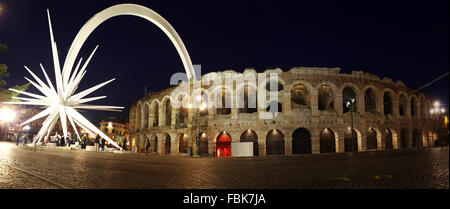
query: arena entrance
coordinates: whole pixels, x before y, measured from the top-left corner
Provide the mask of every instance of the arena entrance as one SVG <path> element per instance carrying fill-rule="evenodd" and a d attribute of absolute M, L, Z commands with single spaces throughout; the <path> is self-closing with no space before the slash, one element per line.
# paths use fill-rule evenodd
<path fill-rule="evenodd" d="M 344 151 L 347 152 L 358 152 L 358 135 L 354 128 L 352 131 L 350 127 L 344 134 Z"/>
<path fill-rule="evenodd" d="M 231 143 L 232 141 L 231 136 L 224 131 L 217 137 L 217 157 L 230 157 L 231 155 Z"/>
<path fill-rule="evenodd" d="M 336 139 L 335 134 L 331 129 L 327 128 L 325 128 L 320 134 L 320 153 L 335 153 L 336 151 Z"/>
<path fill-rule="evenodd" d="M 274 129 L 268 133 L 268 134 L 266 138 L 266 155 L 284 155 L 285 153 L 285 146 L 284 135 L 280 130 Z"/>
<path fill-rule="evenodd" d="M 169 134 L 166 135 L 165 144 L 165 154 L 170 154 L 171 150 L 171 138 Z"/>
<path fill-rule="evenodd" d="M 385 143 L 385 149 L 393 149 L 393 139 L 392 132 L 388 129 L 386 130 Z"/>
<path fill-rule="evenodd" d="M 249 129 L 243 133 L 242 134 L 240 140 L 242 142 L 253 142 L 253 156 L 257 156 L 259 152 L 258 145 L 258 138 L 256 132 L 252 130 Z"/>
<path fill-rule="evenodd" d="M 295 130 L 292 136 L 292 154 L 310 154 L 312 153 L 311 144 L 311 136 L 308 130 L 304 128 L 300 128 Z"/>

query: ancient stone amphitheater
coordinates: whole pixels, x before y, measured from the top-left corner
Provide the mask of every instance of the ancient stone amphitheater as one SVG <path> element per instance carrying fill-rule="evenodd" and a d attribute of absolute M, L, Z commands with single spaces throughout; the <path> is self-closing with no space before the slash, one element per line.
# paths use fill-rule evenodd
<path fill-rule="evenodd" d="M 429 112 L 432 102 L 425 94 L 413 92 L 401 81 L 395 82 L 388 78 L 381 79 L 375 75 L 354 70 L 351 74 L 340 73 L 340 68 L 311 68 L 297 67 L 284 72 L 280 69 L 272 69 L 259 73 L 252 69 L 247 69 L 242 73 L 227 71 L 206 74 L 202 76 L 202 81 L 181 82 L 176 86 L 149 95 L 132 104 L 130 111 L 130 129 L 131 147 L 141 152 L 146 148 L 152 152 L 162 154 L 186 153 L 191 148 L 195 153 L 198 144 L 200 154 L 206 156 L 228 156 L 231 148 L 231 142 L 253 142 L 254 156 L 277 155 L 312 154 L 336 152 L 359 151 L 370 151 L 432 146 L 436 138 L 433 126 L 435 122 Z M 211 75 L 220 76 L 227 73 L 237 77 L 254 76 L 262 76 L 266 79 L 258 79 L 255 85 L 233 83 L 230 88 L 216 81 L 214 89 L 205 80 Z M 208 104 L 204 111 L 193 107 L 195 91 L 178 90 L 200 84 L 202 102 Z M 266 98 L 262 105 L 259 99 L 249 100 L 249 98 L 261 97 L 258 91 L 265 90 Z M 261 113 L 271 114 L 276 117 L 266 119 L 260 117 Z M 270 101 L 266 99 L 273 94 L 277 96 L 277 101 Z M 181 101 L 183 106 L 173 106 L 171 101 Z M 346 104 L 354 98 L 354 110 Z M 175 91 L 183 92 L 176 98 L 171 94 Z M 272 106 L 278 107 L 278 112 L 271 111 Z M 276 80 L 271 80 L 273 73 L 278 76 Z M 214 106 L 213 103 L 222 103 L 221 107 Z M 271 86 L 276 86 L 278 90 L 274 92 Z M 256 100 L 256 106 L 248 105 Z M 218 90 L 222 94 L 212 94 Z M 197 137 L 200 137 L 199 143 L 195 142 Z"/>

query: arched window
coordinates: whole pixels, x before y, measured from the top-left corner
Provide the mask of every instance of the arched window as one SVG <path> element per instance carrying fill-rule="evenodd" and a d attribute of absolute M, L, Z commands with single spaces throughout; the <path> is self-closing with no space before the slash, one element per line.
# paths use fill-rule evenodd
<path fill-rule="evenodd" d="M 166 126 L 170 126 L 171 125 L 172 113 L 172 107 L 170 99 L 168 99 L 164 102 L 163 106 L 164 104 L 165 120 L 165 124 Z"/>
<path fill-rule="evenodd" d="M 270 92 L 273 92 L 280 91 L 284 90 L 284 88 L 282 84 L 276 81 L 272 80 L 266 83 L 266 90 Z"/>
<path fill-rule="evenodd" d="M 152 110 L 153 121 L 152 126 L 154 127 L 158 126 L 159 118 L 159 106 L 157 102 L 154 102 Z"/>
<path fill-rule="evenodd" d="M 406 96 L 403 94 L 402 93 L 399 99 L 399 114 L 402 116 L 406 116 L 406 113 L 407 109 L 406 111 L 407 107 L 406 109 L 407 101 Z"/>
<path fill-rule="evenodd" d="M 347 103 L 348 101 L 352 101 L 354 98 L 355 102 L 354 105 L 356 106 L 357 104 L 356 99 L 356 94 L 354 90 L 350 87 L 345 87 L 343 90 L 342 94 L 343 96 L 342 103 L 343 101 L 343 113 L 349 112 L 351 108 L 347 107 Z M 355 106 L 355 110 L 357 109 Z"/>
<path fill-rule="evenodd" d="M 257 93 L 255 88 L 251 87 L 248 86 L 246 82 L 245 86 L 239 93 L 240 100 L 239 101 L 239 113 L 252 113 L 257 112 Z"/>
<path fill-rule="evenodd" d="M 365 112 L 368 112 L 373 113 L 377 112 L 376 109 L 376 96 L 374 90 L 370 88 L 368 88 L 365 92 L 364 98 L 365 102 Z"/>
<path fill-rule="evenodd" d="M 216 107 L 216 113 L 219 115 L 226 115 L 231 114 L 231 93 L 227 91 L 224 89 L 222 89 L 219 94 L 216 95 L 215 103 Z"/>
<path fill-rule="evenodd" d="M 393 113 L 393 99 L 391 93 L 387 92 L 385 92 L 383 96 L 384 110 L 384 114 L 386 115 L 390 114 L 391 116 Z"/>
<path fill-rule="evenodd" d="M 149 112 L 150 110 L 150 106 L 147 104 L 144 105 L 143 114 L 143 126 L 144 128 L 148 128 L 149 126 L 148 121 L 150 116 Z"/>
<path fill-rule="evenodd" d="M 310 108 L 310 95 L 308 89 L 304 86 L 300 84 L 298 84 L 294 86 L 291 91 L 291 108 L 294 109 Z"/>
<path fill-rule="evenodd" d="M 333 110 L 334 108 L 334 97 L 331 88 L 328 87 L 328 86 L 322 85 L 324 86 L 319 87 L 318 92 L 318 108 L 320 111 L 327 110 Z"/>
<path fill-rule="evenodd" d="M 188 113 L 188 109 L 189 101 L 188 97 L 183 95 L 184 96 L 180 96 L 178 100 L 180 105 L 179 110 L 178 108 L 178 113 L 176 116 L 176 123 L 182 125 L 186 125 L 187 123 Z"/>
<path fill-rule="evenodd" d="M 421 97 L 420 100 L 420 117 L 423 119 L 427 118 L 426 117 L 426 102 L 424 97 Z"/>
<path fill-rule="evenodd" d="M 411 117 L 417 117 L 417 101 L 415 97 L 412 97 L 411 100 L 411 104 L 410 102 L 411 108 Z"/>

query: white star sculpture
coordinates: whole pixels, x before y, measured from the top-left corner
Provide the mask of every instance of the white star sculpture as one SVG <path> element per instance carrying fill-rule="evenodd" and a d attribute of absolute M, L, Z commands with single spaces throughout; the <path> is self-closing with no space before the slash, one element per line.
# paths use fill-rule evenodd
<path fill-rule="evenodd" d="M 21 102 L 4 102 L 10 104 L 35 105 L 45 106 L 46 109 L 19 125 L 22 126 L 43 117 L 48 116 L 43 123 L 41 128 L 37 135 L 33 138 L 33 143 L 39 143 L 44 136 L 48 137 L 60 117 L 63 130 L 64 137 L 67 137 L 67 117 L 70 122 L 78 138 L 80 138 L 75 124 L 87 132 L 92 135 L 98 134 L 119 149 L 122 150 L 122 148 L 79 113 L 76 109 L 104 110 L 109 111 L 121 111 L 125 107 L 93 105 L 85 105 L 85 103 L 105 98 L 107 96 L 84 98 L 84 97 L 114 80 L 112 79 L 75 94 L 75 92 L 81 80 L 86 73 L 86 68 L 89 62 L 98 47 L 97 45 L 79 71 L 79 69 L 82 59 L 81 57 L 73 73 L 71 73 L 73 66 L 68 67 L 66 71 L 61 71 L 56 44 L 54 40 L 49 11 L 47 11 L 53 59 L 54 63 L 54 67 L 56 84 L 56 90 L 54 87 L 41 63 L 40 66 L 48 83 L 48 85 L 36 76 L 30 69 L 25 66 L 26 69 L 36 81 L 36 83 L 26 77 L 24 78 L 40 91 L 44 96 L 9 88 L 9 90 L 28 96 L 32 98 L 16 97 L 12 97 L 21 100 Z"/>

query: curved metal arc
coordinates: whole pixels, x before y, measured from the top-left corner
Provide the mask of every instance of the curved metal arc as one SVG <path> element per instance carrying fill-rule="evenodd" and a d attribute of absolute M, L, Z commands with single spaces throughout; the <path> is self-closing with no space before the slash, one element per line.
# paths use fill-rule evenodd
<path fill-rule="evenodd" d="M 94 15 L 81 29 L 73 41 L 65 60 L 63 70 L 63 76 L 69 76 L 64 74 L 70 74 L 71 71 L 76 58 L 81 48 L 88 37 L 101 23 L 113 17 L 123 15 L 131 15 L 143 18 L 155 24 L 167 35 L 176 48 L 183 63 L 186 72 L 189 79 L 195 77 L 195 73 L 192 62 L 183 42 L 175 30 L 164 18 L 154 11 L 146 7 L 135 4 L 120 4 L 118 5 L 112 6 Z"/>

